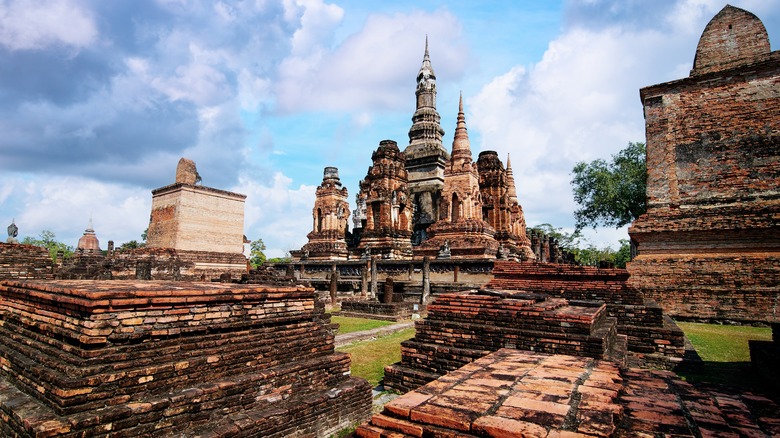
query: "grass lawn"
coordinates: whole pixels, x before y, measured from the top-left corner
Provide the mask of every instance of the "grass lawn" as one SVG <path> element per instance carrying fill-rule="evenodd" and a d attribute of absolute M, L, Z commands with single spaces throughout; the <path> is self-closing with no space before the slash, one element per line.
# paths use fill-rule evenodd
<path fill-rule="evenodd" d="M 365 378 L 372 386 L 376 386 L 382 378 L 384 374 L 384 366 L 400 361 L 401 357 L 400 348 L 400 343 L 405 340 L 412 338 L 415 332 L 413 328 L 408 328 L 395 333 L 372 340 L 360 342 L 337 348 L 336 350 L 350 353 L 352 362 L 351 367 L 351 372 L 353 376 Z"/>
<path fill-rule="evenodd" d="M 332 316 L 331 321 L 333 323 L 338 323 L 340 326 L 337 334 L 353 333 L 352 332 L 362 331 L 394 324 L 394 322 L 348 317 L 336 316 Z"/>
<path fill-rule="evenodd" d="M 679 373 L 687 380 L 713 382 L 760 389 L 760 383 L 754 380 L 750 368 L 750 358 L 748 340 L 771 340 L 771 328 L 676 322 L 691 342 L 704 363 L 704 368 L 700 371 L 687 371 Z"/>

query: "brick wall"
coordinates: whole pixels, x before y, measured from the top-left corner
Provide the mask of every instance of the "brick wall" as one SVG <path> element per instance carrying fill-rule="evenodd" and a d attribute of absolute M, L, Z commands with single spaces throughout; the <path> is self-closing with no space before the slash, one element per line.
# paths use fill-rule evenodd
<path fill-rule="evenodd" d="M 49 279 L 53 278 L 53 263 L 48 250 L 44 248 L 32 245 L 10 244 L 0 242 L 0 280 L 5 279 Z"/>
<path fill-rule="evenodd" d="M 173 184 L 153 191 L 151 220 L 148 232 L 147 246 L 154 248 L 172 248 L 180 250 L 232 253 L 243 253 L 244 195 L 201 186 L 182 184 Z"/>

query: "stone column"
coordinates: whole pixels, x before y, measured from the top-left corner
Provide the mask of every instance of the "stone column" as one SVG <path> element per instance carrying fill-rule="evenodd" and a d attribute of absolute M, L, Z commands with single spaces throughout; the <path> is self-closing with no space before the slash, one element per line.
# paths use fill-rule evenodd
<path fill-rule="evenodd" d="M 408 267 L 408 280 L 410 280 L 411 281 L 413 276 L 414 270 L 414 264 L 412 263 L 410 263 Z"/>
<path fill-rule="evenodd" d="M 368 281 L 369 271 L 371 268 L 371 262 L 369 259 L 361 269 L 361 296 L 366 298 L 368 290 Z"/>
<path fill-rule="evenodd" d="M 377 298 L 377 258 L 373 256 L 371 261 L 370 282 L 370 293 L 372 298 Z"/>
<path fill-rule="evenodd" d="M 114 242 L 113 240 L 109 240 L 108 242 L 107 255 L 108 257 L 112 257 L 114 252 Z"/>
<path fill-rule="evenodd" d="M 422 285 L 421 305 L 427 305 L 430 293 L 430 259 L 427 255 L 423 259 Z"/>
<path fill-rule="evenodd" d="M 330 293 L 331 305 L 336 305 L 337 301 L 337 294 L 339 274 L 336 264 L 332 264 L 331 268 L 330 289 Z"/>

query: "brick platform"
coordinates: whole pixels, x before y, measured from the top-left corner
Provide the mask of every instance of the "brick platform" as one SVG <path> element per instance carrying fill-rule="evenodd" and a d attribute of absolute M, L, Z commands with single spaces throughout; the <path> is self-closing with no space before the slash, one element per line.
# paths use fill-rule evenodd
<path fill-rule="evenodd" d="M 706 390 L 682 381 L 671 372 L 632 369 L 621 372 L 616 364 L 591 358 L 523 352 L 509 349 L 501 349 L 386 404 L 383 411 L 356 429 L 356 436 L 364 438 L 396 437 L 575 437 L 612 436 L 616 437 L 657 436 L 697 437 L 708 436 L 777 436 L 780 432 L 780 408 L 770 399 L 748 393 L 737 395 L 719 390 Z"/>
<path fill-rule="evenodd" d="M 327 314 L 313 289 L 293 286 L 199 283 L 58 281 L 30 283 L 7 281 L 0 284 L 0 436 L 92 436 L 110 431 L 115 436 L 169 435 L 232 436 L 326 436 L 370 414 L 371 394 L 367 381 L 349 377 L 349 356 L 334 351 L 334 334 Z"/>
<path fill-rule="evenodd" d="M 429 305 L 427 318 L 416 323 L 416 336 L 402 343 L 402 358 L 400 362 L 385 367 L 384 387 L 404 392 L 414 389 L 443 375 L 499 349 L 506 347 L 540 352 L 568 354 L 598 358 L 605 358 L 617 353 L 625 339 L 619 339 L 616 335 L 615 319 L 607 316 L 606 305 L 591 301 L 570 302 L 561 298 L 548 298 L 517 293 L 500 293 L 483 291 L 441 294 Z"/>
<path fill-rule="evenodd" d="M 596 300 L 606 303 L 607 314 L 617 320 L 617 333 L 627 336 L 630 359 L 634 365 L 670 368 L 679 363 L 684 354 L 684 335 L 674 322 L 663 314 L 662 308 L 654 301 L 643 298 L 640 292 L 628 284 L 629 273 L 622 269 L 601 269 L 590 267 L 540 263 L 531 264 L 495 261 L 493 270 L 494 278 L 485 286 L 489 288 L 526 291 L 574 300 Z M 663 279 L 656 279 L 656 284 L 663 284 Z"/>

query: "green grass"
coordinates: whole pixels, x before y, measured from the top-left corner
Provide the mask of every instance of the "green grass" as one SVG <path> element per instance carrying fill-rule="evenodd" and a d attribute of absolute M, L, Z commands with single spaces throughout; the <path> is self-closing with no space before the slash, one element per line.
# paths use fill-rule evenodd
<path fill-rule="evenodd" d="M 393 324 L 395 322 L 348 317 L 336 316 L 332 316 L 331 321 L 333 323 L 338 323 L 340 326 L 337 334 L 342 334 L 368 330 Z"/>
<path fill-rule="evenodd" d="M 413 328 L 408 328 L 392 334 L 375 339 L 377 340 L 364 341 L 337 348 L 338 351 L 349 353 L 352 361 L 351 368 L 351 372 L 353 376 L 365 378 L 372 386 L 376 386 L 384 376 L 384 366 L 400 361 L 401 357 L 400 348 L 400 343 L 405 340 L 412 338 L 415 332 Z"/>
<path fill-rule="evenodd" d="M 687 380 L 703 382 L 720 383 L 761 390 L 760 382 L 754 379 L 751 370 L 748 340 L 771 340 L 771 328 L 739 326 L 676 322 L 691 342 L 704 363 L 703 369 L 697 370 L 685 371 L 678 373 Z"/>
<path fill-rule="evenodd" d="M 738 326 L 677 322 L 678 326 L 682 329 L 695 348 L 700 357 L 706 362 L 750 362 L 748 340 L 772 340 L 771 328 L 758 327 Z"/>

